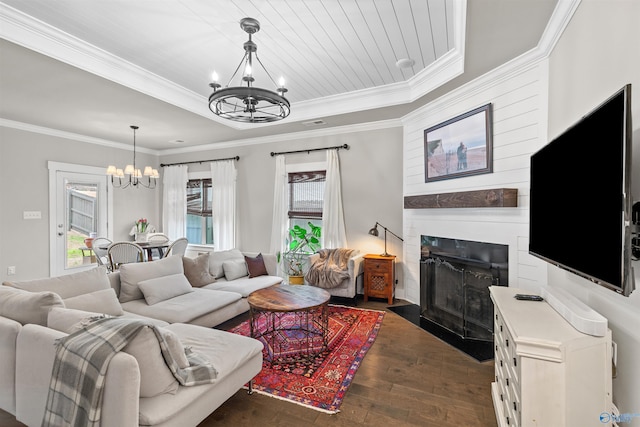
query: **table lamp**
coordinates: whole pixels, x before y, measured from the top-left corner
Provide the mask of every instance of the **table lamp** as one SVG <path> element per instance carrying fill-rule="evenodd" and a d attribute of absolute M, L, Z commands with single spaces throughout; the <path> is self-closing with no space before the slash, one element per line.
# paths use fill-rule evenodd
<path fill-rule="evenodd" d="M 369 230 L 368 234 L 375 236 L 379 236 L 379 232 L 377 228 L 379 226 L 383 228 L 385 233 L 385 246 L 384 253 L 379 256 L 390 256 L 390 255 L 387 251 L 387 232 L 391 233 L 394 236 L 400 240 L 403 241 L 403 239 L 394 233 L 390 231 L 384 226 L 376 221 L 374 227 Z"/>

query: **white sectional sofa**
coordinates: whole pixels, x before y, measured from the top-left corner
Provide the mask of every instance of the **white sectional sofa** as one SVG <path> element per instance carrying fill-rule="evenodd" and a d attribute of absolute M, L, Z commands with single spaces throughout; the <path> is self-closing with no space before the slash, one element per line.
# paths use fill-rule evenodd
<path fill-rule="evenodd" d="M 213 383 L 198 386 L 166 385 L 157 384 L 161 375 L 149 375 L 150 364 L 146 357 L 159 351 L 152 350 L 143 355 L 121 351 L 110 361 L 105 380 L 101 425 L 118 427 L 143 425 L 156 426 L 195 426 L 253 378 L 262 369 L 262 345 L 259 341 L 211 328 L 248 310 L 247 296 L 254 290 L 280 283 L 282 278 L 275 276 L 276 256 L 232 251 L 206 253 L 190 260 L 175 256 L 151 262 L 121 266 L 121 272 L 107 274 L 103 267 L 59 277 L 19 282 L 5 282 L 0 289 L 0 408 L 16 416 L 17 420 L 29 426 L 41 426 L 55 355 L 54 341 L 70 332 L 69 325 L 77 326 L 77 320 L 93 313 L 145 319 L 178 338 L 182 347 L 189 347 L 212 363 L 218 373 Z M 246 266 L 257 263 L 261 265 L 255 278 L 256 269 Z"/>

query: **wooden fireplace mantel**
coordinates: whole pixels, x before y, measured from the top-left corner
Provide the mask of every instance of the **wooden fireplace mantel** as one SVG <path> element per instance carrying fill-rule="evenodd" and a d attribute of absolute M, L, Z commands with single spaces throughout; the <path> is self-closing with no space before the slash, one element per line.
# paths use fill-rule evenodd
<path fill-rule="evenodd" d="M 404 209 L 410 209 L 437 208 L 484 208 L 507 207 L 517 207 L 517 189 L 505 188 L 492 189 L 460 192 L 431 194 L 427 195 L 409 196 L 404 196 Z"/>

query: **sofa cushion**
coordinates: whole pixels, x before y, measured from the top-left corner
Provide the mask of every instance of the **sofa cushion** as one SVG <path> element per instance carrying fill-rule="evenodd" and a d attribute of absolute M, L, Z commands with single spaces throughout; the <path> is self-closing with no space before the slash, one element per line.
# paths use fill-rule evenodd
<path fill-rule="evenodd" d="M 5 282 L 3 284 L 16 288 L 34 292 L 38 292 L 49 291 L 57 294 L 64 299 L 87 293 L 109 288 L 111 287 L 106 268 L 101 266 L 93 269 L 67 275 L 42 279 L 14 282 Z"/>
<path fill-rule="evenodd" d="M 123 309 L 128 312 L 165 321 L 169 323 L 178 323 L 176 322 L 188 323 L 192 320 L 222 308 L 235 302 L 242 298 L 241 294 L 234 292 L 222 292 L 207 290 L 200 288 L 194 288 L 193 292 L 187 293 L 153 305 L 148 305 L 144 299 L 130 301 L 122 304 Z"/>
<path fill-rule="evenodd" d="M 234 259 L 223 262 L 223 267 L 225 279 L 229 281 L 235 280 L 248 275 L 247 267 L 246 262 L 242 259 Z"/>
<path fill-rule="evenodd" d="M 141 281 L 138 285 L 144 296 L 144 298 L 148 305 L 153 305 L 159 302 L 167 300 L 193 291 L 192 287 L 184 274 L 175 274 Z"/>
<path fill-rule="evenodd" d="M 253 278 L 245 277 L 231 281 L 221 280 L 213 283 L 204 287 L 207 290 L 216 290 L 230 292 L 237 292 L 245 298 L 253 292 L 253 291 L 265 288 L 281 283 L 283 279 L 277 276 L 260 276 Z"/>
<path fill-rule="evenodd" d="M 66 308 L 82 310 L 93 312 L 102 313 L 114 316 L 122 316 L 124 313 L 113 288 L 109 288 L 69 298 L 63 299 L 64 304 Z"/>
<path fill-rule="evenodd" d="M 244 260 L 243 254 L 237 249 L 230 249 L 232 250 L 210 252 L 209 261 L 209 270 L 211 275 L 217 279 L 223 277 L 225 274 L 223 268 L 223 263 L 226 261 L 235 259 L 238 260 Z"/>
<path fill-rule="evenodd" d="M 256 257 L 252 257 L 245 255 L 245 260 L 249 274 L 249 278 L 265 275 L 269 275 L 268 274 L 264 261 L 262 253 L 259 253 Z"/>
<path fill-rule="evenodd" d="M 121 285 L 119 299 L 121 303 L 145 298 L 138 286 L 139 282 L 150 279 L 176 274 L 184 274 L 182 259 L 180 256 L 174 257 L 169 257 L 160 259 L 156 261 L 124 264 L 119 267 Z"/>
<path fill-rule="evenodd" d="M 55 307 L 64 307 L 64 304 L 59 295 L 53 292 L 32 292 L 13 288 L 6 286 L 0 286 L 0 315 L 18 322 L 24 325 L 31 323 L 47 326 L 47 315 L 50 308 Z"/>
<path fill-rule="evenodd" d="M 199 255 L 195 258 L 191 258 L 186 256 L 183 257 L 183 266 L 185 275 L 193 287 L 200 287 L 214 282 L 216 278 L 209 273 L 209 252 L 206 252 Z"/>

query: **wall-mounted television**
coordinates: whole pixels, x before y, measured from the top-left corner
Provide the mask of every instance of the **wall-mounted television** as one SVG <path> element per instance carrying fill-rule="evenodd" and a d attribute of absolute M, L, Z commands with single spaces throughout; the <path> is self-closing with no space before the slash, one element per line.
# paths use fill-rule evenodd
<path fill-rule="evenodd" d="M 559 267 L 579 275 L 595 283 L 627 296 L 635 289 L 631 250 L 632 230 L 630 222 L 632 201 L 631 184 L 632 137 L 631 114 L 631 84 L 618 91 L 541 149 L 531 156 L 530 175 L 530 198 L 529 253 Z"/>

